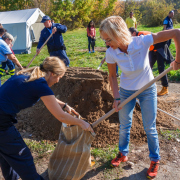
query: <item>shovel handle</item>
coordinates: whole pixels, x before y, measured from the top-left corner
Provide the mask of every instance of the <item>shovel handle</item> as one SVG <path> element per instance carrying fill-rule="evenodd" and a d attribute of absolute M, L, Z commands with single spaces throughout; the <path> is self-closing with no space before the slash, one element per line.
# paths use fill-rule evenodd
<path fill-rule="evenodd" d="M 140 89 L 133 94 L 120 104 L 119 104 L 118 108 L 122 107 L 138 95 L 154 83 L 160 79 L 170 71 L 174 68 L 172 67 L 170 67 L 164 71 L 155 78 Z M 106 114 L 100 118 L 92 124 L 93 128 L 95 127 L 104 120 L 110 116 L 115 112 L 115 108 L 114 108 L 111 110 Z"/>
<path fill-rule="evenodd" d="M 52 33 L 51 33 L 47 40 L 46 40 L 39 50 L 41 51 L 41 50 L 52 36 L 54 34 Z M 27 68 L 28 68 L 38 54 L 36 53 L 35 55 L 31 60 L 26 67 Z"/>

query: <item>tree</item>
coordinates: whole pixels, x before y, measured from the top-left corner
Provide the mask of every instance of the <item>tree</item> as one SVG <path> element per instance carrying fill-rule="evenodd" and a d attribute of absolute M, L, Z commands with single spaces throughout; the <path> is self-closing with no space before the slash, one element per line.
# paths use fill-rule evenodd
<path fill-rule="evenodd" d="M 55 21 L 60 22 L 69 26 L 72 28 L 78 27 L 82 26 L 84 22 L 86 22 L 90 20 L 89 16 L 93 7 L 92 5 L 94 2 L 94 0 L 57 0 L 52 2 L 53 4 L 53 6 L 51 14 L 54 17 Z"/>
<path fill-rule="evenodd" d="M 96 0 L 94 4 L 93 11 L 92 9 L 91 15 L 90 17 L 97 23 L 99 24 L 101 20 L 102 20 L 111 15 L 113 15 L 113 14 L 117 0 Z"/>
<path fill-rule="evenodd" d="M 6 11 L 19 10 L 31 8 L 34 4 L 34 2 L 30 0 L 1 0 L 0 3 L 0 10 L 2 11 Z"/>
<path fill-rule="evenodd" d="M 167 4 L 165 0 L 147 0 L 146 2 L 145 0 L 141 6 L 140 10 L 142 13 L 142 21 L 141 19 L 142 24 L 149 26 L 157 26 L 162 25 L 164 19 L 167 15 L 170 10 L 174 9 L 174 5 L 172 4 Z"/>
<path fill-rule="evenodd" d="M 142 13 L 140 12 L 141 2 L 139 2 L 131 0 L 126 0 L 124 6 L 124 11 L 121 15 L 124 20 L 128 17 L 129 17 L 130 12 L 132 11 L 134 13 L 134 17 L 136 17 L 137 22 L 141 22 L 140 21 L 142 17 Z"/>

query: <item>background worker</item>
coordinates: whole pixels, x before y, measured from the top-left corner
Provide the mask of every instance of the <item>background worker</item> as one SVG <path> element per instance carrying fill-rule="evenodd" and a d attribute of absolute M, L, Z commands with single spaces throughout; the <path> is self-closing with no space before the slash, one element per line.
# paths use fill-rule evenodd
<path fill-rule="evenodd" d="M 39 180 L 44 179 L 38 174 L 37 174 L 31 153 L 29 149 L 23 140 L 19 132 L 15 129 L 14 123 L 17 123 L 16 114 L 21 110 L 32 106 L 41 99 L 47 108 L 55 118 L 60 121 L 67 124 L 80 126 L 84 130 L 89 131 L 93 131 L 89 123 L 88 123 L 83 120 L 76 118 L 69 114 L 70 113 L 74 113 L 75 115 L 79 115 L 74 109 L 65 103 L 55 98 L 55 96 L 50 87 L 56 83 L 58 83 L 65 73 L 66 69 L 65 64 L 57 57 L 47 57 L 39 67 L 34 67 L 20 71 L 15 75 L 5 82 L 0 89 L 0 155 L 0 165 L 4 178 L 10 180 L 17 180 L 19 177 L 24 180 Z M 67 114 L 63 110 L 67 111 Z"/>
<path fill-rule="evenodd" d="M 1 38 L 0 39 L 0 64 L 3 62 L 7 61 L 7 59 L 11 60 L 13 62 L 21 69 L 23 69 L 22 65 L 20 63 L 16 57 L 15 54 L 14 56 L 10 48 L 5 41 Z M 3 37 L 1 36 L 5 33 L 5 29 L 1 28 L 0 29 L 0 36 Z M 3 73 L 4 72 L 0 71 L 0 75 L 3 75 Z M 1 85 L 1 77 L 0 79 L 0 87 Z"/>
<path fill-rule="evenodd" d="M 52 56 L 56 56 L 60 58 L 60 59 L 64 61 L 65 65 L 68 67 L 70 63 L 70 61 L 68 57 L 67 56 L 66 52 L 66 48 L 64 44 L 62 33 L 64 33 L 67 31 L 67 27 L 64 25 L 57 23 L 53 23 L 51 22 L 51 18 L 48 16 L 44 16 L 42 19 L 41 23 L 44 23 L 45 28 L 41 31 L 41 33 L 39 41 L 36 52 L 38 55 L 40 52 L 40 50 L 39 50 L 46 40 L 47 40 L 51 33 L 53 33 L 53 36 L 48 40 L 47 45 L 48 51 L 51 57 Z"/>
<path fill-rule="evenodd" d="M 149 59 L 151 70 L 157 60 L 157 63 L 159 74 L 163 72 L 165 69 L 165 63 L 168 64 L 169 64 L 174 60 L 173 56 L 172 56 L 167 44 L 167 41 L 163 42 L 151 45 L 149 49 Z M 161 91 L 157 93 L 158 96 L 162 96 L 168 94 L 168 79 L 167 74 L 161 78 L 161 81 L 162 87 Z M 151 34 L 151 32 L 147 31 L 137 31 L 137 29 L 133 28 L 129 28 L 130 33 L 131 31 L 132 36 L 136 36 L 145 35 Z"/>
<path fill-rule="evenodd" d="M 90 46 L 92 47 L 92 51 L 94 54 L 95 50 L 94 52 L 95 41 L 96 35 L 95 22 L 94 24 L 93 20 L 91 20 L 88 25 L 87 30 L 88 43 L 88 47 L 89 53 L 91 53 Z"/>
<path fill-rule="evenodd" d="M 1 66 L 0 69 L 0 78 L 2 75 L 4 71 L 5 73 L 6 65 L 9 69 L 9 70 L 8 74 L 11 75 L 11 76 L 15 74 L 15 66 L 13 62 L 11 60 L 7 59 L 8 60 L 4 62 L 3 61 Z M 10 48 L 14 56 L 14 53 L 11 47 L 13 46 L 12 43 L 14 40 L 13 36 L 10 34 L 6 32 L 2 37 L 2 38 L 7 44 Z"/>
<path fill-rule="evenodd" d="M 128 28 L 133 27 L 137 29 L 137 22 L 135 17 L 133 17 L 133 12 L 130 12 L 129 16 L 130 14 L 130 16 L 126 18 L 126 23 Z"/>
<path fill-rule="evenodd" d="M 173 29 L 173 23 L 172 19 L 174 16 L 174 11 L 172 11 L 174 10 L 170 11 L 168 15 L 163 21 L 163 30 L 166 30 Z M 171 39 L 169 41 L 168 39 L 167 45 L 168 43 L 168 47 L 169 47 L 171 43 Z"/>
<path fill-rule="evenodd" d="M 152 80 L 154 79 L 152 71 L 150 67 L 148 55 L 150 45 L 155 44 L 166 41 L 169 39 L 173 38 L 175 42 L 176 48 L 177 53 L 176 54 L 177 63 L 180 63 L 180 51 L 179 53 L 180 45 L 180 30 L 177 29 L 155 33 L 144 36 L 140 36 L 132 38 L 130 33 L 123 19 L 119 16 L 111 16 L 102 21 L 99 29 L 101 38 L 105 40 L 106 44 L 110 46 L 106 52 L 106 61 L 108 66 L 110 83 L 113 92 L 114 100 L 113 106 L 117 112 L 118 110 L 119 112 L 120 129 L 119 134 L 119 152 L 116 158 L 111 161 L 112 166 L 116 167 L 120 165 L 121 162 L 126 162 L 128 159 L 130 135 L 130 131 L 132 124 L 132 118 L 133 112 L 136 102 L 136 98 L 133 99 L 124 106 L 122 108 L 118 108 L 118 105 L 140 89 Z M 151 163 L 149 168 L 147 172 L 147 178 L 152 179 L 156 177 L 157 175 L 160 160 L 159 147 L 158 134 L 156 128 L 157 102 L 157 92 L 155 84 L 153 84 L 137 96 L 140 102 L 143 124 L 147 137 L 149 152 L 149 156 Z M 122 71 L 121 75 L 120 88 L 120 91 L 118 85 L 116 74 L 116 63 Z"/>

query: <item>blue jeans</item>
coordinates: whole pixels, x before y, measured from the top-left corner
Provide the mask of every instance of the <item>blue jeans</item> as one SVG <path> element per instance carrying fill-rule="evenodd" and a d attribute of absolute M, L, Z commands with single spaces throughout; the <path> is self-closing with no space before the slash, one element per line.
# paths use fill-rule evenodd
<path fill-rule="evenodd" d="M 138 95 L 137 98 L 139 99 L 142 115 L 143 125 L 147 136 L 149 151 L 149 156 L 151 161 L 153 161 L 157 162 L 160 158 L 159 151 L 159 147 L 158 134 L 156 128 L 156 124 L 157 104 L 157 92 L 155 84 L 153 84 L 153 85 Z M 129 149 L 130 131 L 132 124 L 132 118 L 133 112 L 136 102 L 136 98 L 134 98 L 122 108 L 119 112 L 120 129 L 119 136 L 119 151 L 125 156 L 127 156 Z M 122 102 L 134 93 L 137 91 L 131 90 L 126 90 L 122 88 L 120 88 L 120 94 L 121 102 Z"/>
<path fill-rule="evenodd" d="M 70 63 L 70 62 L 69 58 L 68 58 L 65 50 L 57 50 L 59 51 L 54 51 L 50 52 L 50 56 L 55 56 L 59 57 L 62 61 L 64 61 L 65 64 L 68 68 Z"/>

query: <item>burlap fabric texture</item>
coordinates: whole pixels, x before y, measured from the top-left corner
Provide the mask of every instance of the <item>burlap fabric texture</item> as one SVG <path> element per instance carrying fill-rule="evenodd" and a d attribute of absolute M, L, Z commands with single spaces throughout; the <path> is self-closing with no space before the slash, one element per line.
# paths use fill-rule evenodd
<path fill-rule="evenodd" d="M 90 152 L 91 144 L 95 136 L 95 134 L 88 131 L 84 131 L 81 127 L 77 126 L 67 126 L 66 124 L 62 123 L 61 130 L 59 136 L 58 143 L 53 153 L 50 158 L 48 169 L 49 180 L 78 180 L 82 178 L 84 176 L 91 164 L 91 154 Z"/>

